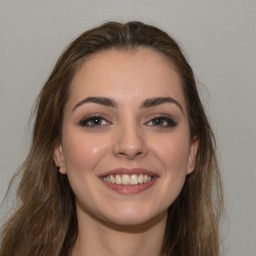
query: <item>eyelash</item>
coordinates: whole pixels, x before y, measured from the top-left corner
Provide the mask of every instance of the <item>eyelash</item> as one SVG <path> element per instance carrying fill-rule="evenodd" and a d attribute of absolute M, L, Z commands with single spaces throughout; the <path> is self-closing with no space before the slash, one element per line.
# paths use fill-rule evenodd
<path fill-rule="evenodd" d="M 160 123 L 165 122 L 167 123 L 164 125 L 149 125 L 151 126 L 163 128 L 173 128 L 177 126 L 177 122 L 175 121 L 170 117 L 163 116 L 159 115 L 160 116 L 154 116 L 154 117 L 149 120 L 151 121 L 146 122 L 147 124 L 151 122 L 157 122 L 155 121 L 159 120 L 162 122 Z"/>
<path fill-rule="evenodd" d="M 151 119 L 144 124 L 146 124 L 153 127 L 158 127 L 167 129 L 168 128 L 173 128 L 177 126 L 177 122 L 175 122 L 172 118 L 159 115 L 161 116 L 155 116 L 151 118 L 149 118 Z M 92 115 L 84 119 L 82 119 L 79 123 L 79 124 L 81 127 L 92 128 L 100 128 L 103 126 L 108 125 L 106 124 L 102 124 L 104 121 L 109 124 L 110 122 L 108 121 L 100 115 Z M 160 122 L 163 124 L 164 121 L 165 125 L 149 125 L 150 122 L 157 122 L 155 121 L 160 120 Z M 98 120 L 99 122 L 99 124 L 88 124 L 91 122 L 95 121 Z"/>
<path fill-rule="evenodd" d="M 105 124 L 101 124 L 102 121 L 107 121 L 105 122 L 109 123 L 106 119 L 99 115 L 92 115 L 84 119 L 82 119 L 79 123 L 80 126 L 88 128 L 98 128 L 104 125 L 107 125 Z M 87 124 L 90 122 L 98 120 L 96 119 L 100 120 L 100 124 Z"/>

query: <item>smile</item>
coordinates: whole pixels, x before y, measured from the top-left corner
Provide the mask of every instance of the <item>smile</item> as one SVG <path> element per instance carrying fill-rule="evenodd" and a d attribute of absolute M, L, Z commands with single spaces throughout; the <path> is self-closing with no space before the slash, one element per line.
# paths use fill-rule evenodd
<path fill-rule="evenodd" d="M 102 180 L 107 187 L 119 193 L 128 195 L 133 194 L 137 194 L 142 192 L 150 188 L 155 184 L 159 177 L 160 176 L 156 173 L 140 168 L 134 168 L 130 169 L 124 168 L 118 168 L 101 174 L 99 178 Z"/>
<path fill-rule="evenodd" d="M 117 175 L 113 175 L 103 176 L 102 178 L 105 182 L 113 184 L 129 186 L 134 186 L 136 185 L 148 183 L 152 181 L 156 177 L 145 174 L 131 174 L 133 175 L 125 174 L 115 174 Z"/>

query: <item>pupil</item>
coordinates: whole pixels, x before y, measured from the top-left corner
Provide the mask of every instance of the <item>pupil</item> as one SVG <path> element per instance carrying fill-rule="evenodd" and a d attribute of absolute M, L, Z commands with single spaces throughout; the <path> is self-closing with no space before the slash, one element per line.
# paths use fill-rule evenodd
<path fill-rule="evenodd" d="M 153 121 L 155 125 L 161 125 L 163 122 L 163 120 L 158 118 Z"/>
<path fill-rule="evenodd" d="M 101 119 L 99 118 L 95 118 L 94 120 L 93 118 L 93 123 L 97 125 L 101 124 Z"/>

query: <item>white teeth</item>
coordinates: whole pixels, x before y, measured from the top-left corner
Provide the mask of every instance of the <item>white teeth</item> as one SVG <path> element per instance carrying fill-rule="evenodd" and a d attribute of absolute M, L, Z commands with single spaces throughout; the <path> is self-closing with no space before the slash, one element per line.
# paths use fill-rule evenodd
<path fill-rule="evenodd" d="M 143 181 L 145 184 L 148 180 L 148 175 L 144 175 L 143 180 Z"/>
<path fill-rule="evenodd" d="M 143 183 L 144 179 L 143 178 L 143 174 L 140 174 L 138 178 L 138 183 L 141 184 Z"/>
<path fill-rule="evenodd" d="M 114 184 L 123 185 L 136 185 L 140 184 L 147 183 L 153 180 L 155 178 L 152 176 L 140 174 L 139 175 L 135 174 L 130 175 L 126 174 L 120 175 L 122 174 L 118 174 L 116 175 L 112 175 L 103 177 L 103 180 L 106 182 Z"/>
<path fill-rule="evenodd" d="M 115 179 L 113 175 L 110 175 L 110 180 L 112 184 L 115 184 Z"/>
<path fill-rule="evenodd" d="M 121 184 L 122 183 L 121 176 L 120 175 L 116 175 L 115 180 L 115 184 Z"/>
<path fill-rule="evenodd" d="M 138 176 L 134 174 L 135 175 L 131 175 L 130 182 L 131 185 L 137 185 L 138 183 Z"/>
<path fill-rule="evenodd" d="M 125 185 L 129 185 L 130 183 L 130 179 L 129 175 L 125 174 L 123 175 L 122 176 L 122 184 Z"/>

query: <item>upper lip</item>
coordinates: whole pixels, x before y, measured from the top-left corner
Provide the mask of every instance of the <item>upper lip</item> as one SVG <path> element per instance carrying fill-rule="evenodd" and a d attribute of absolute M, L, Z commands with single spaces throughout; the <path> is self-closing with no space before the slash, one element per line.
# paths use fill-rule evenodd
<path fill-rule="evenodd" d="M 142 168 L 117 168 L 108 171 L 101 174 L 100 173 L 100 177 L 108 176 L 113 175 L 122 174 L 126 174 L 130 175 L 135 174 L 142 174 L 150 176 L 160 176 L 156 173 Z"/>

